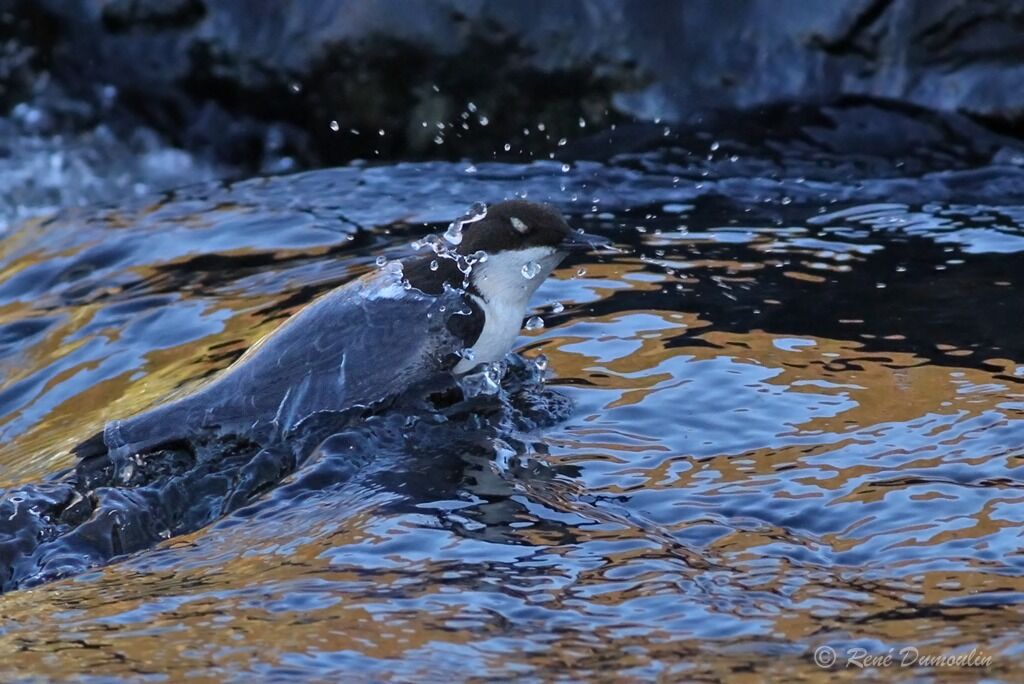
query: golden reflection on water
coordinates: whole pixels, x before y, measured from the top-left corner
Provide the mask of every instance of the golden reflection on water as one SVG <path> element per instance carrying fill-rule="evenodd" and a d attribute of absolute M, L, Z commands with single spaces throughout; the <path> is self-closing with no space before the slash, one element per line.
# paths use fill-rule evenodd
<path fill-rule="evenodd" d="M 503 637 L 508 627 L 491 613 L 444 601 L 445 586 L 414 577 L 459 576 L 459 567 L 433 561 L 402 562 L 401 572 L 332 567 L 329 551 L 338 547 L 384 542 L 370 530 L 370 511 L 346 517 L 344 528 L 290 547 L 285 555 L 231 547 L 231 535 L 218 535 L 225 545 L 218 566 L 135 574 L 125 564 L 105 568 L 93 582 L 66 581 L 0 597 L 6 627 L 0 633 L 0 661 L 48 678 L 76 670 L 123 677 L 151 671 L 217 682 L 220 672 L 246 672 L 255 662 L 287 669 L 293 654 L 346 651 L 370 659 L 417 661 L 417 656 L 441 642 L 456 650 Z M 872 426 L 913 421 L 929 414 L 981 415 L 1021 396 L 983 371 L 934 366 L 910 354 L 865 352 L 859 342 L 810 338 L 793 352 L 779 349 L 777 337 L 759 331 L 743 334 L 703 331 L 708 324 L 689 314 L 645 311 L 662 319 L 667 327 L 638 332 L 638 352 L 609 362 L 563 348 L 580 339 L 568 334 L 550 337 L 542 346 L 559 376 L 586 379 L 593 391 L 608 393 L 607 409 L 641 403 L 673 378 L 659 369 L 668 357 L 684 353 L 695 363 L 731 354 L 736 362 L 779 370 L 766 382 L 789 391 L 842 394 L 854 400 L 838 415 L 814 417 L 785 429 L 806 432 L 851 432 L 851 439 L 809 449 L 804 445 L 695 459 L 679 454 L 692 467 L 668 477 L 671 459 L 662 459 L 649 471 L 633 466 L 644 490 L 708 490 L 705 478 L 712 472 L 721 486 L 764 486 L 776 469 L 870 437 Z M 858 570 L 766 562 L 759 550 L 790 535 L 784 528 L 763 526 L 729 533 L 700 551 L 709 568 L 696 569 L 661 550 L 642 547 L 604 553 L 602 566 L 579 574 L 571 583 L 524 600 L 554 611 L 579 611 L 578 596 L 595 587 L 584 611 L 614 610 L 641 598 L 661 595 L 675 601 L 696 590 L 713 603 L 717 585 L 723 588 L 719 609 L 766 620 L 763 632 L 790 642 L 827 643 L 829 633 L 894 642 L 926 643 L 929 653 L 960 648 L 965 636 L 1004 635 L 1024 618 L 1015 608 L 950 607 L 935 615 L 909 613 L 905 594 L 914 593 L 921 604 L 937 606 L 967 594 L 991 591 L 1024 593 L 1024 579 L 977 568 L 971 571 L 916 572 L 900 586 L 857 579 Z M 730 639 L 719 645 L 645 624 L 642 635 L 622 636 L 617 628 L 597 626 L 590 632 L 571 622 L 565 631 L 553 633 L 542 652 L 499 651 L 483 655 L 482 664 L 494 672 L 512 674 L 518 664 L 544 672 L 600 670 L 605 660 L 640 672 L 656 663 L 682 663 L 676 675 L 753 682 L 743 671 L 745 663 L 756 665 L 760 676 L 798 676 L 813 681 L 856 677 L 856 672 L 826 673 L 803 656 L 767 651 L 755 659 L 747 649 L 730 650 Z M 194 363 L 174 360 L 200 358 L 217 342 L 261 334 L 248 313 L 259 306 L 242 301 L 222 304 L 234 312 L 220 335 L 148 359 L 151 384 L 144 392 L 120 380 L 102 384 L 84 403 L 113 402 L 122 407 L 158 396 L 197 371 Z M 620 526 L 614 529 L 579 530 L 576 544 L 545 549 L 548 555 L 570 554 L 586 543 L 651 542 L 645 530 Z M 983 537 L 1009 524 L 991 519 L 991 507 L 999 500 L 1019 506 L 1024 498 L 1011 490 L 975 513 L 975 527 L 942 534 Z M 871 463 L 850 463 L 833 471 L 834 482 L 815 480 L 815 498 L 873 470 Z M 1024 672 L 1018 660 L 1007 654 L 986 675 L 1011 678 Z M 711 344 L 670 350 L 664 344 L 683 330 Z M 885 492 L 859 487 L 831 503 L 878 500 Z M 621 452 L 625 464 L 638 447 L 596 440 L 585 446 Z M 633 575 L 630 582 L 609 581 L 607 573 L 621 572 L 639 560 L 651 567 Z M 924 449 L 908 463 L 917 468 L 938 466 L 944 457 Z M 841 550 L 857 542 L 827 535 L 814 541 Z M 167 543 L 172 549 L 202 542 L 203 531 Z M 1002 637 L 986 644 L 990 654 L 1017 647 Z M 430 666 L 412 664 L 404 676 L 430 676 Z M 966 384 L 1002 388 L 972 394 L 957 391 Z M 886 674 L 898 679 L 912 679 L 921 672 L 897 669 Z M 35 352 L 42 355 L 60 353 L 52 343 Z M 591 459 L 585 450 L 563 461 Z M 84 404 L 60 406 L 70 416 Z M 451 590 L 475 588 L 456 580 Z M 613 330 L 615 321 L 593 318 Z M 789 607 L 781 610 L 777 597 L 784 596 Z M 825 379 L 831 386 L 805 384 Z M 28 436 L 20 448 L 34 448 Z M 771 496 L 797 496 L 780 490 Z M 740 589 L 750 600 L 732 595 Z"/>
<path fill-rule="evenodd" d="M 69 449 L 113 417 L 126 417 L 168 398 L 190 391 L 198 382 L 233 362 L 232 350 L 240 354 L 277 327 L 300 306 L 279 308 L 289 292 L 271 295 L 247 294 L 243 297 L 223 296 L 213 299 L 202 299 L 202 317 L 220 321 L 219 331 L 182 344 L 146 351 L 140 363 L 115 376 L 93 383 L 50 409 L 43 417 L 0 445 L 0 489 L 37 479 L 74 463 Z M 5 364 L 4 386 L 9 386 L 65 358 L 98 336 L 116 348 L 122 331 L 112 326 L 84 334 L 84 330 L 109 303 L 103 299 L 96 302 L 49 308 L 48 315 L 60 315 L 61 321 L 49 329 L 46 335 Z M 97 368 L 99 361 L 94 359 L 63 369 L 39 390 L 40 395 L 81 373 Z M 0 308 L 0 325 L 29 317 L 34 305 L 18 302 Z M 136 268 L 132 277 L 150 288 L 159 288 L 164 277 L 156 268 Z M 60 256 L 42 251 L 32 251 L 13 263 L 10 276 L 32 264 Z M 20 412 L 0 417 L 0 428 L 19 416 Z M 273 318 L 262 312 L 275 309 Z M 81 251 L 77 248 L 66 252 L 71 255 Z M 23 409 L 33 407 L 30 401 Z"/>
<path fill-rule="evenodd" d="M 112 416 L 127 416 L 139 411 L 185 387 L 194 379 L 203 377 L 225 365 L 203 363 L 215 346 L 232 343 L 246 348 L 280 323 L 265 324 L 252 313 L 274 300 L 264 297 L 241 300 L 220 300 L 205 312 L 210 316 L 222 309 L 230 312 L 221 333 L 169 348 L 149 351 L 139 365 L 114 377 L 97 382 L 52 408 L 43 419 L 0 446 L 0 462 L 6 465 L 0 486 L 7 487 L 20 482 L 36 479 L 56 468 L 68 466 L 73 462 L 68 450 L 84 436 L 94 433 Z M 69 342 L 81 329 L 90 323 L 99 305 L 84 305 L 73 310 L 63 323 L 53 327 L 49 333 L 28 351 L 20 362 L 21 370 L 12 370 L 6 380 L 11 383 L 60 359 L 86 343 L 87 338 Z M 87 362 L 58 374 L 43 390 L 95 366 L 96 362 Z M 100 333 L 109 335 L 111 343 L 116 343 L 117 331 L 108 329 Z M 0 313 L 0 325 L 7 319 Z M 8 415 L 3 420 L 9 420 L 17 416 Z"/>
<path fill-rule="evenodd" d="M 378 492 L 361 492 L 355 500 L 306 503 L 319 513 L 208 529 L 168 541 L 160 549 L 86 576 L 0 596 L 0 676 L 26 672 L 55 680 L 73 672 L 130 678 L 153 673 L 210 682 L 248 671 L 259 676 L 355 667 L 367 676 L 428 677 L 454 667 L 508 678 L 527 670 L 549 677 L 568 671 L 606 677 L 609 664 L 625 679 L 808 680 L 854 679 L 859 671 L 823 672 L 810 658 L 811 646 L 845 640 L 914 644 L 930 654 L 978 645 L 995 658 L 986 675 L 1020 680 L 1024 673 L 1014 635 L 1024 626 L 1024 612 L 1011 605 L 958 605 L 964 596 L 1024 594 L 1024 579 L 1008 572 L 1000 556 L 1021 554 L 1005 545 L 1020 523 L 1005 512 L 1024 503 L 1017 481 L 960 483 L 964 491 L 985 487 L 989 498 L 973 503 L 945 479 L 948 466 L 1020 468 L 1024 450 L 1010 445 L 995 455 L 983 432 L 1020 417 L 1021 391 L 1005 379 L 1016 366 L 1010 359 L 989 359 L 982 368 L 937 364 L 911 353 L 870 351 L 861 340 L 722 331 L 693 312 L 647 309 L 578 316 L 565 325 L 530 336 L 560 379 L 572 379 L 588 411 L 545 435 L 545 464 L 580 467 L 583 476 L 518 481 L 508 489 L 565 523 L 572 536 L 537 525 L 509 529 L 518 545 L 489 545 L 432 527 L 412 514 L 377 514 Z M 0 447 L 1 486 L 33 480 L 69 464 L 68 448 L 113 416 L 131 414 L 204 378 L 279 324 L 284 295 L 252 294 L 204 300 L 201 317 L 218 321 L 217 331 L 146 353 L 138 365 L 72 395 Z M 74 339 L 104 308 L 102 300 L 50 311 L 62 320 L 6 367 L 7 385 L 76 351 L 89 337 Z M 623 288 L 652 292 L 663 284 L 642 279 L 645 264 L 626 258 L 587 267 L 595 295 L 604 300 Z M 872 510 L 904 492 L 915 506 L 937 506 L 930 520 L 900 520 L 892 510 Z M 742 261 L 704 260 L 701 270 L 751 271 Z M 0 282 L 49 254 L 31 251 L 7 269 Z M 0 324 L 25 317 L 29 305 L 20 302 L 0 309 Z M 917 679 L 921 670 L 894 668 L 883 673 L 895 679 Z M 88 368 L 86 362 L 51 379 L 51 387 Z M 159 272 L 140 268 L 135 277 L 156 283 Z M 940 675 L 972 680 L 977 673 L 959 670 Z M 839 517 L 831 526 L 796 518 Z M 676 423 L 659 412 L 666 406 L 677 406 Z M 792 274 L 812 287 L 820 276 Z M 93 332 L 116 341 L 117 328 Z M 545 517 L 527 508 L 522 521 Z M 915 439 L 888 439 L 897 430 Z M 794 510 L 793 523 L 776 511 Z"/>

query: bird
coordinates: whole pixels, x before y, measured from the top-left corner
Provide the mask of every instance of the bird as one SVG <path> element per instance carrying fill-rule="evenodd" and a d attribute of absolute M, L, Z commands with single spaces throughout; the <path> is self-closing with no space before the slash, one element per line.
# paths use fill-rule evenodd
<path fill-rule="evenodd" d="M 82 458 L 103 452 L 127 457 L 188 440 L 193 433 L 230 434 L 285 439 L 316 414 L 380 408 L 407 391 L 446 379 L 455 379 L 503 359 L 511 350 L 521 328 L 532 294 L 570 252 L 589 251 L 609 244 L 608 240 L 572 229 L 558 210 L 550 206 L 517 199 L 486 206 L 479 204 L 451 224 L 444 236 L 418 242 L 432 250 L 393 262 L 324 294 L 299 311 L 203 386 L 189 394 L 122 420 L 113 420 L 73 451 Z"/>

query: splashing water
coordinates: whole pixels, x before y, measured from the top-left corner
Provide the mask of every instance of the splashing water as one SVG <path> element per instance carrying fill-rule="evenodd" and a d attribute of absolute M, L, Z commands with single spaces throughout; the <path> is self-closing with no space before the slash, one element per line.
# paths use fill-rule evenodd
<path fill-rule="evenodd" d="M 458 383 L 463 393 L 466 398 L 473 398 L 481 396 L 494 396 L 501 390 L 501 382 L 507 368 L 506 361 L 497 361 L 482 365 L 478 370 L 464 375 L 459 379 Z"/>
<path fill-rule="evenodd" d="M 462 254 L 449 245 L 456 246 L 462 243 L 462 232 L 463 226 L 483 219 L 486 215 L 486 204 L 476 201 L 464 215 L 450 224 L 444 235 L 431 234 L 411 242 L 412 249 L 419 250 L 428 246 L 439 259 L 445 259 L 453 261 L 458 271 L 464 276 L 462 284 L 463 290 L 469 286 L 469 276 L 474 265 L 486 262 L 488 257 L 485 251 L 479 250 L 467 256 Z M 432 271 L 437 271 L 440 265 L 437 260 L 432 260 L 429 265 Z"/>
<path fill-rule="evenodd" d="M 480 172 L 466 175 L 463 163 L 344 168 L 198 188 L 25 224 L 0 253 L 0 487 L 0 555 L 90 517 L 95 522 L 51 558 L 79 570 L 93 551 L 105 562 L 144 533 L 161 540 L 178 529 L 160 518 L 177 509 L 206 526 L 68 580 L 0 595 L 0 680 L 65 681 L 89 653 L 90 675 L 130 681 L 155 670 L 175 681 L 215 668 L 221 677 L 337 680 L 357 669 L 373 679 L 420 680 L 453 670 L 501 679 L 608 678 L 716 681 L 750 671 L 753 679 L 814 680 L 829 676 L 812 661 L 816 647 L 898 649 L 910 641 L 925 656 L 981 650 L 994 657 L 985 678 L 1024 682 L 1018 643 L 1024 572 L 1019 549 L 1024 340 L 1016 321 L 1024 269 L 1024 176 L 1013 141 L 996 140 L 968 121 L 940 127 L 896 112 L 897 125 L 881 125 L 872 106 L 868 129 L 823 109 L 791 141 L 744 124 L 729 136 L 715 129 L 719 159 L 705 159 L 711 137 L 674 140 L 683 148 L 633 152 L 601 162 L 510 164 L 479 162 Z M 66 450 L 112 419 L 158 404 L 223 368 L 302 304 L 357 275 L 377 254 L 405 255 L 422 221 L 438 232 L 473 199 L 497 201 L 518 192 L 553 203 L 586 231 L 612 235 L 629 250 L 611 255 L 573 254 L 537 291 L 537 302 L 564 301 L 566 311 L 518 342 L 528 356 L 544 354 L 553 392 L 513 391 L 515 355 L 498 391 L 462 401 L 458 387 L 331 434 L 297 468 L 280 455 L 213 443 L 196 455 L 169 449 L 107 472 L 107 461 L 82 470 L 107 487 L 105 509 L 60 488 L 59 473 L 75 464 Z M 878 672 L 926 679 L 981 674 L 935 670 Z M 929 145 L 900 146 L 904 131 L 923 129 Z M 865 148 L 863 130 L 885 139 L 877 153 Z"/>
<path fill-rule="evenodd" d="M 481 220 L 486 217 L 487 210 L 485 204 L 481 202 L 475 202 L 463 216 L 451 222 L 444 235 L 445 240 L 454 245 L 460 245 L 463 238 L 462 233 L 464 226 Z"/>

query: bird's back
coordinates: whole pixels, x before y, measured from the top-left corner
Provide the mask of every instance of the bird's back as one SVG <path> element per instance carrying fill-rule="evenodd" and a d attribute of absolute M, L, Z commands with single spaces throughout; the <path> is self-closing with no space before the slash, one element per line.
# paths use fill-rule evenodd
<path fill-rule="evenodd" d="M 450 331 L 449 319 L 469 310 L 462 295 L 452 291 L 433 296 L 404 288 L 394 274 L 379 272 L 336 289 L 299 312 L 204 387 L 191 394 L 128 419 L 108 423 L 102 440 L 109 451 L 133 454 L 204 431 L 243 434 L 269 431 L 284 436 L 313 414 L 374 406 L 449 371 L 464 343 Z"/>

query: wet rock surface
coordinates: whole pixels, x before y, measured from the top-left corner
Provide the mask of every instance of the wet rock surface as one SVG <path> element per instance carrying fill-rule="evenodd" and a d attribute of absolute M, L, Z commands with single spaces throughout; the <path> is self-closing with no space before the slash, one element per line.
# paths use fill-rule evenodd
<path fill-rule="evenodd" d="M 963 3 L 952 0 L 860 0 L 844 3 L 785 3 L 763 0 L 729 3 L 627 2 L 623 0 L 572 0 L 553 8 L 542 2 L 505 3 L 313 0 L 281 4 L 178 0 L 167 2 L 140 0 L 45 0 L 32 14 L 52 29 L 38 32 L 33 50 L 48 56 L 45 66 L 64 83 L 107 82 L 124 95 L 124 105 L 180 147 L 216 146 L 217 160 L 259 167 L 267 148 L 266 132 L 300 167 L 337 163 L 354 158 L 502 156 L 504 142 L 537 155 L 550 151 L 542 136 L 522 131 L 522 121 L 544 122 L 553 139 L 579 137 L 581 120 L 591 127 L 632 120 L 682 122 L 713 109 L 749 109 L 781 102 L 824 104 L 846 95 L 884 98 L 948 112 L 959 111 L 1016 128 L 1024 103 L 1024 73 L 1017 66 L 1024 23 L 1024 2 Z"/>

